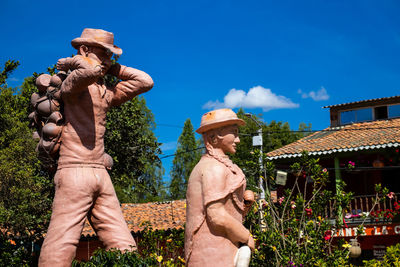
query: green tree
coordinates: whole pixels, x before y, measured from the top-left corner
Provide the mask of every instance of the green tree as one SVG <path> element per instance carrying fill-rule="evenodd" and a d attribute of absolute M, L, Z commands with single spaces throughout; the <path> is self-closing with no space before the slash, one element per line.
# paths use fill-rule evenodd
<path fill-rule="evenodd" d="M 7 61 L 4 68 L 0 74 L 0 227 L 8 230 L 5 234 L 2 230 L 3 238 L 7 238 L 8 234 L 17 235 L 23 240 L 35 241 L 41 238 L 47 227 L 50 215 L 51 203 L 53 194 L 52 185 L 47 173 L 42 171 L 35 152 L 36 142 L 32 137 L 32 130 L 28 128 L 28 121 L 27 117 L 29 108 L 30 96 L 35 88 L 34 83 L 34 77 L 26 78 L 22 86 L 19 90 L 9 87 L 6 82 L 12 71 L 16 69 L 19 63 L 15 61 Z"/>
<path fill-rule="evenodd" d="M 289 123 L 285 122 L 277 122 L 273 120 L 269 123 L 264 122 L 262 119 L 262 115 L 252 115 L 252 119 L 246 116 L 246 112 L 242 108 L 237 111 L 237 116 L 246 122 L 246 125 L 239 127 L 239 132 L 240 142 L 237 146 L 237 152 L 231 156 L 232 161 L 238 165 L 245 173 L 249 185 L 253 190 L 258 184 L 259 175 L 264 176 L 261 172 L 260 165 L 259 166 L 260 151 L 258 147 L 253 147 L 252 142 L 253 136 L 257 135 L 257 132 L 261 125 L 263 137 L 263 159 L 264 165 L 266 164 L 265 153 L 276 149 L 293 142 L 307 135 L 311 128 L 311 124 L 306 125 L 305 123 L 300 123 L 298 131 L 294 131 L 290 129 Z M 268 168 L 268 166 L 264 166 L 264 170 Z"/>
<path fill-rule="evenodd" d="M 171 172 L 170 195 L 171 199 L 181 199 L 185 198 L 186 189 L 189 177 L 192 170 L 199 160 L 201 155 L 201 150 L 197 148 L 199 148 L 199 143 L 196 139 L 194 133 L 194 129 L 190 120 L 191 119 L 187 119 L 184 124 L 183 130 L 178 140 L 177 149 L 175 155 Z"/>
<path fill-rule="evenodd" d="M 162 178 L 163 170 L 161 162 L 158 156 L 161 152 L 156 138 L 153 132 L 155 126 L 153 113 L 147 108 L 144 97 L 137 97 L 118 107 L 113 108 L 107 115 L 107 121 L 105 139 L 106 152 L 114 159 L 114 165 L 110 175 L 113 181 L 118 197 L 121 202 L 143 202 L 155 200 L 162 200 L 163 194 L 163 187 Z"/>

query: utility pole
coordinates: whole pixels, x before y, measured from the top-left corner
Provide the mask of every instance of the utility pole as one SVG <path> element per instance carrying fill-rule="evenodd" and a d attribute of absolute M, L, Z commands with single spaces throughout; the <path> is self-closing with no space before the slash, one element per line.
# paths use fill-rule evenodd
<path fill-rule="evenodd" d="M 265 200 L 265 192 L 263 182 L 263 150 L 263 141 L 262 130 L 262 126 L 258 121 L 254 119 L 251 113 L 247 113 L 244 115 L 248 117 L 251 119 L 256 123 L 259 128 L 257 131 L 258 135 L 257 136 L 253 136 L 252 145 L 255 147 L 259 147 L 260 149 L 259 161 L 260 173 L 259 177 L 258 184 L 260 191 L 259 197 L 257 201 L 258 201 L 259 209 L 259 225 L 261 230 L 265 230 L 266 228 L 266 224 L 264 218 L 264 213 L 262 207 Z M 268 196 L 269 198 L 269 193 Z"/>
<path fill-rule="evenodd" d="M 253 137 L 252 141 L 252 145 L 255 147 L 259 147 L 260 149 L 259 163 L 260 169 L 260 174 L 262 174 L 263 168 L 263 141 L 262 130 L 262 126 L 258 121 L 254 119 L 252 114 L 251 113 L 247 113 L 244 115 L 248 117 L 251 119 L 256 123 L 259 128 L 257 131 L 258 135 Z M 265 192 L 264 188 L 262 175 L 259 176 L 258 186 L 260 190 L 259 199 L 265 199 Z"/>

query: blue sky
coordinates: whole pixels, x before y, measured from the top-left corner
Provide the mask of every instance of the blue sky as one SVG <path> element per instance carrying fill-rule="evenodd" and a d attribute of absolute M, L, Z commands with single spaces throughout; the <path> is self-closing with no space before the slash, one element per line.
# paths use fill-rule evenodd
<path fill-rule="evenodd" d="M 35 72 L 43 72 L 59 58 L 69 56 L 75 52 L 69 42 L 79 36 L 85 27 L 106 29 L 115 33 L 115 43 L 124 50 L 119 63 L 145 70 L 153 77 L 156 86 L 145 97 L 158 125 L 155 131 L 159 141 L 164 143 L 163 152 L 166 156 L 173 153 L 184 122 L 189 117 L 195 128 L 199 126 L 201 115 L 210 109 L 221 107 L 239 108 L 244 107 L 247 111 L 262 115 L 265 121 L 288 121 L 293 129 L 297 129 L 300 122 L 311 123 L 314 130 L 327 127 L 329 122 L 328 110 L 320 108 L 323 106 L 373 98 L 400 95 L 400 1 L 370 1 L 366 0 L 342 1 L 155 1 L 36 1 L 2 0 L 0 4 L 0 16 L 3 22 L 0 45 L 0 64 L 9 59 L 19 60 L 21 65 L 8 82 L 10 86 L 20 85 L 23 79 Z M 173 157 L 163 159 L 167 181 Z"/>

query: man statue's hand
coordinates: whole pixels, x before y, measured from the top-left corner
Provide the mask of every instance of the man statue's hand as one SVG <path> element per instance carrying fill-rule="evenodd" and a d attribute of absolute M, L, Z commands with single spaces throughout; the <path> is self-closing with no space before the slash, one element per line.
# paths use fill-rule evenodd
<path fill-rule="evenodd" d="M 57 65 L 56 66 L 57 70 L 64 71 L 68 71 L 69 67 L 68 61 L 72 58 L 62 58 L 57 61 Z"/>
<path fill-rule="evenodd" d="M 81 56 L 82 55 L 77 55 L 72 58 L 68 57 L 69 58 L 62 58 L 57 61 L 57 69 L 65 71 L 79 69 L 92 70 L 100 75 L 102 71 L 103 67 L 96 61 L 90 58 Z"/>
<path fill-rule="evenodd" d="M 102 67 L 97 61 L 93 60 L 90 58 L 89 57 L 75 56 L 74 59 L 76 59 L 76 68 L 79 69 L 90 69 L 98 71 L 102 72 L 101 71 Z"/>

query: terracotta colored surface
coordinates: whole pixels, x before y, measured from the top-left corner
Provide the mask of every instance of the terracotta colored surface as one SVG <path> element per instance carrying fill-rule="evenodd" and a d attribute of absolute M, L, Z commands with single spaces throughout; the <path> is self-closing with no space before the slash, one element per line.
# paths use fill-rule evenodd
<path fill-rule="evenodd" d="M 186 221 L 186 200 L 177 200 L 173 201 L 160 203 L 158 202 L 134 204 L 130 203 L 125 203 L 121 204 L 121 209 L 126 222 L 130 231 L 135 232 L 142 231 L 144 228 L 144 223 L 149 222 L 154 230 L 181 229 L 183 228 Z M 88 237 L 96 234 L 86 219 L 82 234 L 82 235 Z"/>
<path fill-rule="evenodd" d="M 266 155 L 270 157 L 295 156 L 305 150 L 309 152 L 313 152 L 323 154 L 335 152 L 362 150 L 378 148 L 385 146 L 396 146 L 400 145 L 400 118 L 360 123 L 357 123 L 345 126 L 332 131 L 322 131 L 314 133 L 295 142 L 270 152 Z M 330 128 L 325 129 L 329 130 Z"/>
<path fill-rule="evenodd" d="M 97 30 L 99 29 L 93 29 L 87 28 L 85 29 L 84 29 L 80 37 L 76 38 L 75 39 L 71 41 L 72 46 L 77 49 L 79 49 L 79 46 L 83 44 L 90 46 L 94 46 L 106 48 L 110 50 L 112 52 L 117 55 L 121 55 L 123 50 L 115 45 L 114 44 L 114 36 L 111 32 L 101 31 Z"/>
<path fill-rule="evenodd" d="M 217 109 L 219 110 L 215 110 L 205 113 L 202 117 L 201 122 L 201 126 L 195 131 L 201 134 L 216 127 L 221 127 L 227 125 L 235 124 L 240 126 L 245 124 L 245 122 L 237 117 L 237 115 L 230 109 Z"/>
<path fill-rule="evenodd" d="M 188 181 L 187 196 L 187 219 L 185 231 L 185 255 L 187 266 L 234 266 L 234 258 L 241 244 L 245 244 L 254 249 L 254 241 L 249 232 L 241 223 L 246 209 L 252 204 L 250 194 L 246 191 L 246 195 L 250 203 L 246 206 L 244 202 L 244 195 L 246 184 L 245 176 L 238 166 L 232 163 L 225 153 L 236 153 L 236 144 L 240 141 L 238 135 L 238 124 L 243 125 L 243 121 L 239 120 L 234 112 L 228 109 L 221 109 L 204 114 L 200 128 L 196 131 L 202 133 L 207 152 L 193 170 Z"/>
<path fill-rule="evenodd" d="M 106 114 L 109 108 L 119 105 L 152 88 L 153 82 L 150 76 L 139 70 L 117 64 L 111 65 L 112 52 L 119 54 L 123 51 L 113 45 L 113 34 L 102 30 L 94 29 L 85 29 L 80 37 L 73 40 L 72 45 L 78 49 L 78 54 L 72 58 L 60 59 L 57 63 L 57 70 L 71 72 L 61 85 L 61 97 L 64 103 L 65 126 L 63 128 L 61 138 L 60 157 L 58 163 L 58 169 L 54 179 L 56 189 L 49 228 L 43 244 L 39 261 L 39 266 L 69 266 L 74 258 L 86 216 L 106 248 L 115 248 L 132 250 L 136 248 L 136 244 L 125 222 L 110 178 L 104 165 L 104 139 Z M 110 88 L 103 83 L 103 77 L 108 73 L 123 81 Z"/>

